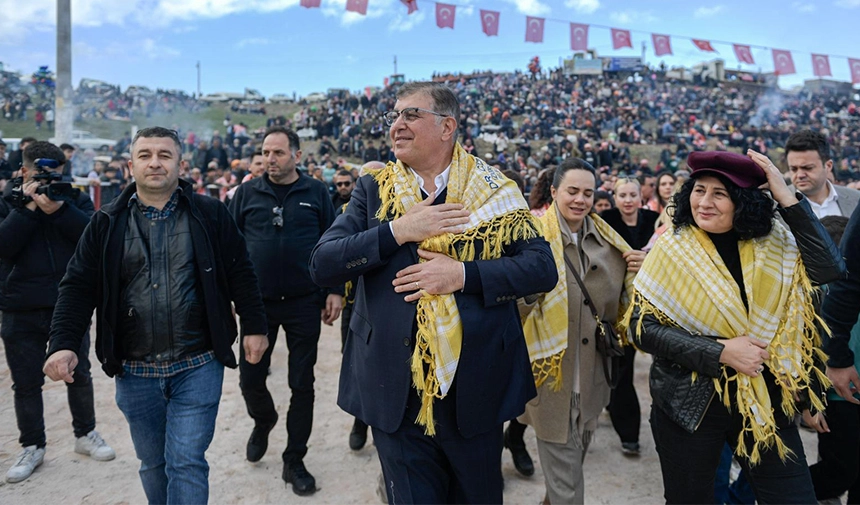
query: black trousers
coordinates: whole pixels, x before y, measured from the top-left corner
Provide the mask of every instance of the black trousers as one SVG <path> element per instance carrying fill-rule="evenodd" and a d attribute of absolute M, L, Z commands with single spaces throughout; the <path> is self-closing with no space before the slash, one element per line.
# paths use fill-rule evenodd
<path fill-rule="evenodd" d="M 372 433 L 382 467 L 388 502 L 402 504 L 476 503 L 484 504 L 502 503 L 503 484 L 501 470 L 501 457 L 503 445 L 502 424 L 487 432 L 468 439 L 460 435 L 456 422 L 455 398 L 453 387 L 445 399 L 435 399 L 434 412 L 436 435 L 432 437 L 424 434 L 424 428 L 414 423 L 420 410 L 420 399 L 415 391 L 410 391 L 405 414 L 402 423 L 396 432 L 389 434 L 373 427 Z"/>
<path fill-rule="evenodd" d="M 321 325 L 321 295 L 316 294 L 274 302 L 266 301 L 265 305 L 268 322 L 268 334 L 269 346 L 259 363 L 251 365 L 245 359 L 244 348 L 240 345 L 240 386 L 248 412 L 258 426 L 270 427 L 276 424 L 278 417 L 272 397 L 266 385 L 272 354 L 280 327 L 284 327 L 288 352 L 288 383 L 291 395 L 286 424 L 288 439 L 287 446 L 282 456 L 285 463 L 302 460 L 307 452 L 307 443 L 310 436 L 313 422 L 314 384 L 314 366 L 316 362 Z"/>
<path fill-rule="evenodd" d="M 697 430 L 691 434 L 674 422 L 657 406 L 651 408 L 651 426 L 661 466 L 666 503 L 691 504 L 713 504 L 715 499 L 714 481 L 723 447 L 726 442 L 735 450 L 742 425 L 742 417 L 735 408 L 731 413 L 715 395 Z M 777 404 L 774 414 L 777 420 L 778 434 L 793 454 L 783 462 L 775 448 L 762 450 L 759 464 L 751 466 L 746 458 L 738 458 L 759 504 L 807 504 L 816 503 L 815 495 L 801 440 L 796 425 L 782 413 Z"/>
<path fill-rule="evenodd" d="M 42 390 L 44 383 L 43 365 L 45 360 L 53 309 L 40 309 L 31 311 L 3 312 L 0 330 L 11 375 L 17 424 L 20 434 L 19 441 L 24 447 L 34 445 L 43 448 L 46 444 Z M 78 353 L 78 364 L 74 372 L 74 383 L 67 384 L 67 396 L 72 418 L 72 424 L 75 437 L 82 437 L 94 429 L 96 424 L 94 408 L 93 389 L 90 371 L 89 351 L 90 337 L 88 329 Z"/>
<path fill-rule="evenodd" d="M 619 374 L 619 381 L 616 388 L 612 389 L 608 407 L 613 427 L 619 436 L 622 443 L 639 442 L 639 435 L 641 419 L 641 409 L 634 385 L 634 361 L 637 350 L 629 345 L 625 350 Z"/>
<path fill-rule="evenodd" d="M 860 480 L 857 475 L 860 471 L 860 406 L 839 400 L 830 400 L 825 410 L 826 418 L 830 433 L 818 433 L 818 443 L 819 461 L 809 467 L 815 490 L 816 498 L 820 500 L 839 497 L 848 490 L 848 504 L 860 503 Z"/>

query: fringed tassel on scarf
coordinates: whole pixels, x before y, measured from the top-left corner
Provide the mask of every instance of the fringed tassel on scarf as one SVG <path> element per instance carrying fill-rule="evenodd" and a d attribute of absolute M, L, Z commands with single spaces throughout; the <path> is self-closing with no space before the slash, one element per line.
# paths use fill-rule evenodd
<path fill-rule="evenodd" d="M 549 378 L 553 379 L 548 384 L 549 389 L 554 392 L 560 391 L 563 383 L 562 364 L 563 359 L 566 349 L 559 353 L 546 358 L 539 359 L 532 362 L 532 369 L 536 387 L 541 387 Z"/>

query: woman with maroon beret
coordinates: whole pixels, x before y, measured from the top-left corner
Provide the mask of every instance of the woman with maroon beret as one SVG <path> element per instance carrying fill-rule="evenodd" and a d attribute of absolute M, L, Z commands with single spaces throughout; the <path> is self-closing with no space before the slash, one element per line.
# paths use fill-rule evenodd
<path fill-rule="evenodd" d="M 624 321 L 636 345 L 654 356 L 650 380 L 652 400 L 651 426 L 660 459 L 666 503 L 714 503 L 714 478 L 723 445 L 728 442 L 743 467 L 759 503 L 815 503 L 815 497 L 799 434 L 791 419 L 798 410 L 795 398 L 808 397 L 813 408 L 823 408 L 818 395 L 809 391 L 827 380 L 813 358 L 820 340 L 816 326 L 811 286 L 843 278 L 846 269 L 837 249 L 801 194 L 792 193 L 778 169 L 762 154 L 748 150 L 748 156 L 726 152 L 694 152 L 687 158 L 692 176 L 672 198 L 672 229 L 663 234 L 649 253 L 634 281 L 634 299 Z M 775 208 L 789 229 L 775 219 Z"/>

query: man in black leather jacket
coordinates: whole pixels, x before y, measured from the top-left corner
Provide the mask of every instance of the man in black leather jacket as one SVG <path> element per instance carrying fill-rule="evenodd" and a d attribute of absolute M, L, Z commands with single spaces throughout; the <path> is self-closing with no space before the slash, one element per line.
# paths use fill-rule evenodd
<path fill-rule="evenodd" d="M 238 330 L 230 306 L 233 301 L 246 330 L 243 345 L 248 361 L 258 361 L 266 348 L 266 320 L 257 280 L 242 237 L 224 205 L 216 199 L 194 194 L 191 184 L 178 180 L 181 145 L 174 131 L 156 127 L 140 130 L 134 138 L 129 165 L 135 180 L 113 203 L 99 210 L 85 231 L 61 285 L 51 331 L 51 340 L 44 372 L 54 380 L 71 381 L 81 332 L 88 324 L 93 307 L 97 308 L 97 354 L 107 375 L 116 376 L 116 399 L 129 424 L 136 455 L 141 460 L 140 477 L 149 503 L 205 503 L 208 499 L 208 465 L 204 456 L 213 436 L 220 397 L 224 366 L 237 367 L 231 347 Z"/>

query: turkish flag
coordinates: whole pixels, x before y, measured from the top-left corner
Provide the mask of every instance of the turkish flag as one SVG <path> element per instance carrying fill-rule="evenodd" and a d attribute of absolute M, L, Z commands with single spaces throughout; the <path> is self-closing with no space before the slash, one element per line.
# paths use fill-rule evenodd
<path fill-rule="evenodd" d="M 737 58 L 741 63 L 754 64 L 754 60 L 751 51 L 750 46 L 744 45 L 733 44 L 734 52 Z"/>
<path fill-rule="evenodd" d="M 652 34 L 652 41 L 654 48 L 655 56 L 672 55 L 672 51 L 670 42 L 670 38 L 668 35 L 656 34 Z"/>
<path fill-rule="evenodd" d="M 300 3 L 301 6 L 307 8 L 319 8 L 321 3 L 321 0 L 301 0 Z"/>
<path fill-rule="evenodd" d="M 817 77 L 832 76 L 829 61 L 828 55 L 812 54 L 813 74 Z"/>
<path fill-rule="evenodd" d="M 860 83 L 860 60 L 851 58 L 848 58 L 848 62 L 851 75 L 852 84 Z"/>
<path fill-rule="evenodd" d="M 481 9 L 480 11 L 482 30 L 488 36 L 498 36 L 500 12 L 496 11 L 490 11 Z"/>
<path fill-rule="evenodd" d="M 439 28 L 443 28 L 447 27 L 453 29 L 454 27 L 456 6 L 450 4 L 436 3 L 436 23 Z"/>
<path fill-rule="evenodd" d="M 574 51 L 587 51 L 588 39 L 588 31 L 589 25 L 585 24 L 570 23 L 571 49 Z"/>
<path fill-rule="evenodd" d="M 774 73 L 777 75 L 788 75 L 796 73 L 795 67 L 793 61 L 790 51 L 784 50 L 773 49 L 772 52 L 774 64 Z"/>
<path fill-rule="evenodd" d="M 619 29 L 611 28 L 611 34 L 613 45 L 613 49 L 618 49 L 623 47 L 627 47 L 631 48 L 634 46 L 632 45 L 631 32 L 628 30 L 623 30 Z"/>
<path fill-rule="evenodd" d="M 526 23 L 526 31 L 525 42 L 543 43 L 544 24 L 545 18 L 540 18 L 527 16 Z"/>
<path fill-rule="evenodd" d="M 716 52 L 709 41 L 706 40 L 692 39 L 693 44 L 699 49 L 703 51 L 710 52 Z"/>
<path fill-rule="evenodd" d="M 355 12 L 362 15 L 366 15 L 368 0 L 347 0 L 346 11 Z"/>
<path fill-rule="evenodd" d="M 418 10 L 416 0 L 401 0 L 401 2 L 407 6 L 408 10 L 408 15 Z"/>

